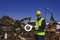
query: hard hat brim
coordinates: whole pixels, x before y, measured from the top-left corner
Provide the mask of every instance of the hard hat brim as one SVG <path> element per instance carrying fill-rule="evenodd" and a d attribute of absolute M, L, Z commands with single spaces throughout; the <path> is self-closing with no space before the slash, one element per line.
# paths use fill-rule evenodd
<path fill-rule="evenodd" d="M 40 14 L 35 14 L 38 15 L 42 15 Z"/>

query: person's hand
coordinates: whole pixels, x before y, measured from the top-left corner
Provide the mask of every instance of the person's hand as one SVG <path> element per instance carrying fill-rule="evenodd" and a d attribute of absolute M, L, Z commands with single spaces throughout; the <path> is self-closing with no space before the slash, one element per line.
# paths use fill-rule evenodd
<path fill-rule="evenodd" d="M 34 27 L 38 29 L 40 27 L 36 26 Z"/>
<path fill-rule="evenodd" d="M 39 26 L 34 26 L 37 27 Z"/>

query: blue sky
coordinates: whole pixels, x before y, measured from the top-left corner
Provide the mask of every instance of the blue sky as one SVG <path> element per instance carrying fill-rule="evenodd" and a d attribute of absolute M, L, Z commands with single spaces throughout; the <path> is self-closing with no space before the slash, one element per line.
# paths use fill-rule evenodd
<path fill-rule="evenodd" d="M 35 14 L 36 10 L 40 10 L 42 12 L 42 16 L 45 17 L 45 8 L 49 8 L 51 11 L 52 9 L 52 11 L 54 15 L 55 20 L 60 20 L 60 0 L 0 0 L 0 17 L 4 15 L 7 15 L 11 17 L 11 18 L 20 19 L 27 17 L 32 17 L 32 19 L 36 19 L 36 15 Z M 50 17 L 50 15 L 47 11 L 47 16 L 46 16 L 48 20 Z"/>

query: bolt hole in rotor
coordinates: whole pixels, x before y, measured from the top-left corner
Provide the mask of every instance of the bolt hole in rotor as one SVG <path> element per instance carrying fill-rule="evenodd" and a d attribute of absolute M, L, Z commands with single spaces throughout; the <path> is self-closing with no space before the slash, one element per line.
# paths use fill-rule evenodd
<path fill-rule="evenodd" d="M 26 27 L 28 31 L 30 28 L 29 26 Z"/>

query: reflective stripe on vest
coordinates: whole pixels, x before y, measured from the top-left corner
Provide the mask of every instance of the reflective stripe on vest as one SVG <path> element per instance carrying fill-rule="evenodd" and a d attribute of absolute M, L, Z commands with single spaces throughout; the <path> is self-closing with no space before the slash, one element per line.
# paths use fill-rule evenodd
<path fill-rule="evenodd" d="M 36 30 L 40 30 L 37 28 L 40 26 L 42 26 L 42 21 L 45 19 L 43 18 L 42 18 L 38 21 L 36 21 L 36 25 L 39 26 L 36 28 L 34 29 Z M 35 33 L 36 35 L 45 36 L 45 32 L 36 31 Z M 43 29 L 42 28 L 42 30 L 43 30 Z"/>
<path fill-rule="evenodd" d="M 38 32 L 36 31 L 35 33 L 36 35 L 45 36 L 45 32 Z"/>

